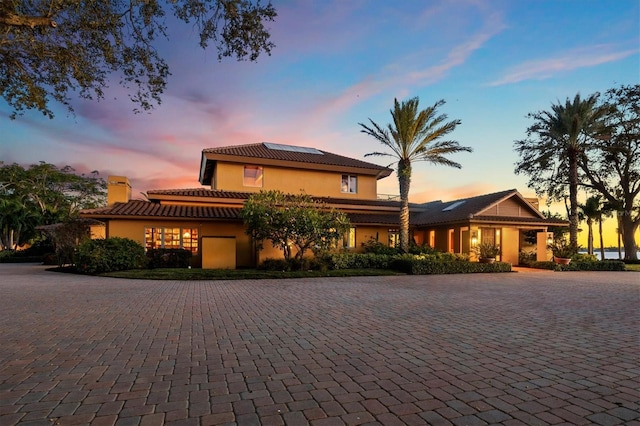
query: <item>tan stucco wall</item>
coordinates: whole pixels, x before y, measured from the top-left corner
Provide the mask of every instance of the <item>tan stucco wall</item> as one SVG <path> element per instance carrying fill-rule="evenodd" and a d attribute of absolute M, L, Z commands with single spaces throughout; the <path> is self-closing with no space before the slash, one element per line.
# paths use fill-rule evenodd
<path fill-rule="evenodd" d="M 358 175 L 357 194 L 341 192 L 341 181 L 342 173 L 305 170 L 288 169 L 269 166 L 263 166 L 263 187 L 251 187 L 243 186 L 244 164 L 217 162 L 213 184 L 215 190 L 250 192 L 258 192 L 262 190 L 279 190 L 286 193 L 300 193 L 302 189 L 306 194 L 315 196 L 360 199 L 376 199 L 377 181 L 375 176 Z M 245 165 L 253 165 L 248 163 Z"/>
<path fill-rule="evenodd" d="M 108 225 L 107 234 L 107 238 L 115 237 L 128 238 L 133 240 L 144 246 L 145 242 L 144 240 L 145 236 L 144 230 L 146 226 L 153 227 L 167 226 L 165 227 L 174 226 L 183 226 L 181 225 L 175 225 L 175 222 L 149 222 L 143 221 L 121 220 L 111 220 Z"/>
<path fill-rule="evenodd" d="M 102 239 L 106 238 L 106 226 L 104 225 L 91 225 L 90 228 L 90 238 L 93 239 Z"/>

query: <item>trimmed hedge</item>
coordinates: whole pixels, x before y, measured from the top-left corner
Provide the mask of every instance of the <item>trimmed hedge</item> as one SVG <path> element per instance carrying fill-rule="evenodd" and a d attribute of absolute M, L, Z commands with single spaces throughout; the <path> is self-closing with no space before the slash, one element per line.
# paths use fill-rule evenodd
<path fill-rule="evenodd" d="M 288 272 L 295 271 L 325 271 L 329 269 L 323 257 L 315 258 L 308 258 L 306 257 L 301 260 L 296 258 L 291 258 L 287 260 L 283 258 L 267 258 L 259 265 L 257 269 L 265 271 L 278 271 L 282 272 L 284 271 Z"/>
<path fill-rule="evenodd" d="M 391 260 L 400 257 L 400 255 L 394 255 L 370 253 L 332 253 L 323 257 L 322 261 L 326 264 L 327 268 L 332 270 L 349 269 L 390 269 L 390 264 Z"/>
<path fill-rule="evenodd" d="M 408 274 L 417 275 L 440 274 L 484 273 L 505 272 L 511 272 L 511 264 L 503 262 L 496 262 L 492 264 L 475 262 L 461 261 L 436 261 L 425 259 L 404 259 L 395 259 L 391 265 L 391 269 L 397 270 Z"/>
<path fill-rule="evenodd" d="M 148 268 L 152 269 L 159 268 L 188 268 L 191 264 L 192 252 L 184 249 L 168 248 L 159 248 L 155 249 L 147 249 L 146 256 L 148 260 Z"/>
<path fill-rule="evenodd" d="M 576 261 L 572 260 L 568 265 L 563 265 L 557 264 L 551 261 L 531 262 L 527 266 L 532 268 L 559 271 L 624 271 L 626 270 L 624 262 L 617 260 L 591 261 Z"/>
<path fill-rule="evenodd" d="M 43 257 L 54 252 L 54 248 L 52 244 L 48 239 L 43 241 L 38 241 L 26 249 L 22 250 L 4 250 L 0 251 L 0 263 L 35 263 L 43 261 Z"/>
<path fill-rule="evenodd" d="M 490 272 L 511 272 L 511 265 L 507 263 L 497 262 L 493 264 L 488 264 L 473 262 L 469 262 L 467 256 L 448 253 L 439 253 L 415 255 L 410 254 L 398 255 L 390 255 L 367 253 L 347 253 L 329 254 L 323 259 L 327 264 L 328 269 L 391 269 L 402 273 L 419 275 L 428 274 L 444 274 Z"/>
<path fill-rule="evenodd" d="M 4 256 L 0 256 L 0 263 L 42 263 L 43 259 L 43 256 L 14 256 L 6 255 Z"/>
<path fill-rule="evenodd" d="M 138 242 L 126 238 L 112 237 L 114 238 L 88 240 L 80 244 L 74 257 L 77 271 L 83 273 L 94 274 L 124 270 L 145 268 L 147 261 L 144 249 Z"/>
<path fill-rule="evenodd" d="M 567 265 L 554 265 L 554 270 L 559 271 L 624 271 L 626 270 L 624 262 L 618 260 L 590 261 L 582 262 L 584 261 L 578 261 L 574 262 L 573 260 Z"/>

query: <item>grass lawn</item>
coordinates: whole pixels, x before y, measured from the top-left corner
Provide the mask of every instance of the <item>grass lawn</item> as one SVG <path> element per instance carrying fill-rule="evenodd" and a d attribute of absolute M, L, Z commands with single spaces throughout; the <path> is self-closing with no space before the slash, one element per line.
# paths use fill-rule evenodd
<path fill-rule="evenodd" d="M 272 279 L 295 278 L 318 277 L 339 277 L 362 276 L 403 275 L 395 271 L 375 269 L 354 269 L 319 271 L 268 271 L 248 269 L 230 270 L 196 269 L 187 269 L 168 268 L 164 269 L 147 269 L 120 271 L 101 274 L 99 276 L 133 279 L 166 280 L 230 280 L 253 279 Z"/>
<path fill-rule="evenodd" d="M 627 271 L 631 271 L 640 272 L 640 264 L 626 264 L 626 269 Z"/>

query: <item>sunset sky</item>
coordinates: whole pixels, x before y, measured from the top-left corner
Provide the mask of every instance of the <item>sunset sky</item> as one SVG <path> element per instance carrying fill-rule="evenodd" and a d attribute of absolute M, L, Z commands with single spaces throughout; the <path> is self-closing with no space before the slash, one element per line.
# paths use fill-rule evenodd
<path fill-rule="evenodd" d="M 134 185 L 134 199 L 148 189 L 197 188 L 200 156 L 203 148 L 268 141 L 278 143 L 313 147 L 363 160 L 366 153 L 382 149 L 376 141 L 360 132 L 359 122 L 389 123 L 394 97 L 403 100 L 418 95 L 423 108 L 442 98 L 447 102 L 440 111 L 463 122 L 450 137 L 475 150 L 451 157 L 464 167 L 460 170 L 420 163 L 414 166 L 410 201 L 446 200 L 515 188 L 526 196 L 536 196 L 526 185 L 527 177 L 514 175 L 514 141 L 525 137 L 525 129 L 532 123 L 525 114 L 546 108 L 579 92 L 584 96 L 623 84 L 637 84 L 640 79 L 640 13 L 638 0 L 452 0 L 442 1 L 326 0 L 272 0 L 279 16 L 270 26 L 275 48 L 270 56 L 263 56 L 256 62 L 217 61 L 215 50 L 204 51 L 199 48 L 197 30 L 185 24 L 170 25 L 170 41 L 158 45 L 172 72 L 162 104 L 150 113 L 134 114 L 126 93 L 115 81 L 102 102 L 75 102 L 76 116 L 69 116 L 64 108 L 54 104 L 55 119 L 49 120 L 34 110 L 10 121 L 10 108 L 0 99 L 0 160 L 28 165 L 42 160 L 82 171 L 98 170 L 104 178 L 111 174 L 128 176 Z M 398 194 L 397 178 L 393 175 L 379 182 L 378 193 Z M 614 231 L 605 234 L 605 245 L 615 245 Z M 386 158 L 369 156 L 367 160 L 387 166 Z M 616 229 L 611 220 L 607 229 Z"/>

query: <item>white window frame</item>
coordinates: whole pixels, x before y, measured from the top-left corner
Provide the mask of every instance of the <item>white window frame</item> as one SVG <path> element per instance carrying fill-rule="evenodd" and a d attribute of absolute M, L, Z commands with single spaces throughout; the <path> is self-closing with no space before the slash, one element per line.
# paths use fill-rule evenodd
<path fill-rule="evenodd" d="M 357 182 L 358 178 L 357 175 L 351 175 L 343 174 L 341 178 L 341 193 L 348 193 L 357 194 Z"/>

